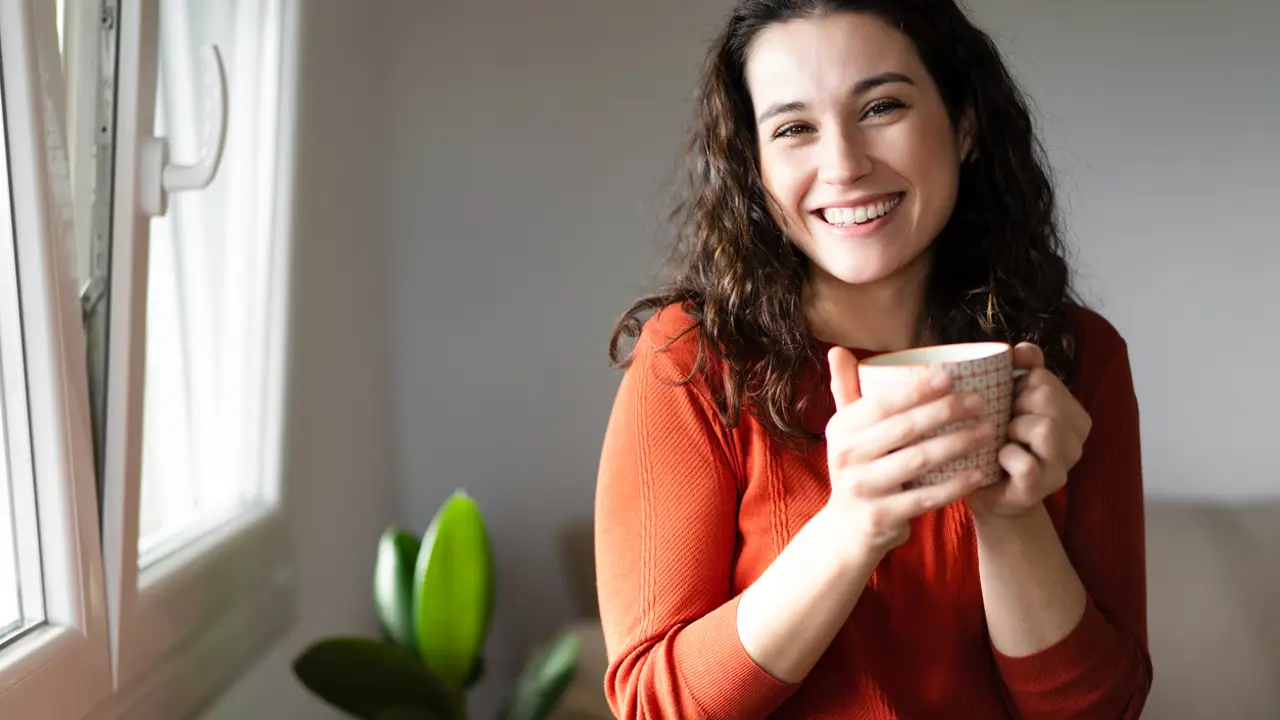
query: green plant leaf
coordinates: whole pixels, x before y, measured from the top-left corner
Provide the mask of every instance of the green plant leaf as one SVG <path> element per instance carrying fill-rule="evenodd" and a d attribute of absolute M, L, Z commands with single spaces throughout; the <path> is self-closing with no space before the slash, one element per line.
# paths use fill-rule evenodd
<path fill-rule="evenodd" d="M 553 641 L 528 662 L 517 682 L 515 691 L 502 715 L 503 720 L 542 720 L 550 714 L 573 679 L 579 662 L 580 642 L 576 636 L 566 634 Z"/>
<path fill-rule="evenodd" d="M 492 551 L 481 512 L 475 502 L 465 492 L 457 491 L 445 502 L 426 531 L 417 561 L 414 582 L 414 619 L 419 653 L 425 663 L 450 689 L 460 692 L 479 655 L 491 626 L 494 600 L 494 577 Z"/>
<path fill-rule="evenodd" d="M 432 712 L 439 718 L 459 718 L 458 704 L 443 686 L 416 657 L 399 646 L 366 638 L 331 638 L 315 643 L 295 659 L 293 667 L 295 674 L 305 686 L 322 699 L 339 708 L 362 718 L 378 718 L 381 713 L 395 709 L 419 709 Z"/>
<path fill-rule="evenodd" d="M 386 638 L 412 653 L 418 652 L 413 617 L 413 581 L 417 557 L 422 541 L 411 533 L 393 525 L 383 533 L 378 546 L 374 577 L 374 593 L 378 616 Z"/>

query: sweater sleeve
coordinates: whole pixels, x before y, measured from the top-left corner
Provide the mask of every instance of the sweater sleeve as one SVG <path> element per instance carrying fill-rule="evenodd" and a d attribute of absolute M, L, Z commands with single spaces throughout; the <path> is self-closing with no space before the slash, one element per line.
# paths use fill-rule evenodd
<path fill-rule="evenodd" d="M 737 634 L 737 597 L 730 597 L 737 528 L 737 477 L 728 438 L 696 382 L 676 383 L 688 375 L 693 359 L 684 340 L 666 350 L 655 352 L 650 321 L 636 348 L 634 361 L 623 377 L 605 436 L 598 476 L 595 517 L 597 582 L 601 616 L 609 659 L 604 692 L 618 718 L 764 718 L 797 687 L 774 679 L 748 656 Z"/>
<path fill-rule="evenodd" d="M 1086 609 L 1076 628 L 1057 644 L 1032 656 L 1015 658 L 996 651 L 997 664 L 1016 709 L 1023 718 L 1094 718 L 1110 720 L 1139 718 L 1154 675 L 1147 644 L 1145 538 L 1138 407 L 1125 343 L 1116 335 L 1116 348 L 1086 403 L 1093 423 L 1081 460 L 1069 473 L 1063 544 L 1087 592 Z"/>

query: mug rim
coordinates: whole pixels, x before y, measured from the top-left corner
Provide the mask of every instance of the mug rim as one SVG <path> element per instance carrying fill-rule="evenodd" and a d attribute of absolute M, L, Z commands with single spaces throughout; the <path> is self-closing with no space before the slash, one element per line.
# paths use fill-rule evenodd
<path fill-rule="evenodd" d="M 886 352 L 870 356 L 857 362 L 860 367 L 914 367 L 965 362 L 990 358 L 1008 352 L 1012 352 L 1012 346 L 1008 343 L 996 341 L 979 341 L 975 342 L 945 343 Z M 894 362 L 893 358 L 899 358 L 904 355 L 923 354 L 940 351 L 949 352 L 958 348 L 970 348 L 977 352 L 960 358 L 928 361 L 929 360 Z M 983 353 L 982 350 L 991 350 Z"/>

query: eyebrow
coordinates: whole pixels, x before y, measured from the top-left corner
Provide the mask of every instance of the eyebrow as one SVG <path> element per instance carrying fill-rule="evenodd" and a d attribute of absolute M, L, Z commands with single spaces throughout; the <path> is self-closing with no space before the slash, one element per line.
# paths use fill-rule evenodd
<path fill-rule="evenodd" d="M 895 72 L 885 72 L 861 80 L 854 86 L 852 94 L 856 96 L 862 95 L 883 85 L 895 83 L 902 83 L 914 86 L 914 82 L 909 76 Z M 767 120 L 778 115 L 800 111 L 806 109 L 807 105 L 799 101 L 772 104 L 757 117 L 757 122 L 762 124 Z"/>

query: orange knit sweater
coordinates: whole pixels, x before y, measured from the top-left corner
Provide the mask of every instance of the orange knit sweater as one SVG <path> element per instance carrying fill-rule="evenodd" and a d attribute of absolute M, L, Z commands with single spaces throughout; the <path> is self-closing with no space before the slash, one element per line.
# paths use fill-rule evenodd
<path fill-rule="evenodd" d="M 619 718 L 857 718 L 862 719 L 1137 718 L 1153 680 L 1146 635 L 1143 504 L 1138 413 L 1125 342 L 1113 327 L 1092 311 L 1073 309 L 1080 365 L 1072 390 L 1091 414 L 1094 428 L 1065 488 L 1045 503 L 1088 594 L 1087 610 L 1075 630 L 1054 646 L 1030 657 L 1006 657 L 994 649 L 987 634 L 971 518 L 961 502 L 915 520 L 909 541 L 890 552 L 878 566 L 842 630 L 808 677 L 798 685 L 780 682 L 756 665 L 743 649 L 736 628 L 737 599 L 827 500 L 829 487 L 824 445 L 797 452 L 780 447 L 747 415 L 732 432 L 722 427 L 701 383 L 673 384 L 690 373 L 698 340 L 693 332 L 658 351 L 693 323 L 673 305 L 648 321 L 636 349 L 636 360 L 624 375 L 605 436 L 596 497 L 597 588 L 610 662 L 604 687 Z M 833 411 L 829 401 L 812 419 L 819 430 Z"/>

